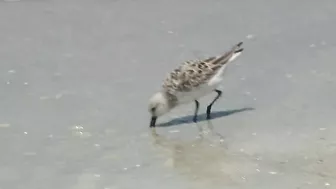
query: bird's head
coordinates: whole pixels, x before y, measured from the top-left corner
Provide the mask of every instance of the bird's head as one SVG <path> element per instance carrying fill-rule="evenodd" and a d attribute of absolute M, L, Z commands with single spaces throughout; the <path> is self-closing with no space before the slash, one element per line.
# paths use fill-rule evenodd
<path fill-rule="evenodd" d="M 170 106 L 169 106 L 167 97 L 161 92 L 157 92 L 150 98 L 149 103 L 148 109 L 151 115 L 151 120 L 150 127 L 155 127 L 156 119 L 160 116 L 161 116 L 170 111 Z"/>

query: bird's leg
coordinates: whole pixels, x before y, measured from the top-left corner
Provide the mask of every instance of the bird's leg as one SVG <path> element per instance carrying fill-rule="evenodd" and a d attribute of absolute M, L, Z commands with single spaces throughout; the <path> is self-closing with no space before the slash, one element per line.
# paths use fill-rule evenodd
<path fill-rule="evenodd" d="M 197 121 L 197 116 L 199 107 L 199 103 L 196 99 L 195 102 L 195 106 L 196 104 L 195 109 L 193 120 L 196 124 Z"/>
<path fill-rule="evenodd" d="M 213 104 L 214 104 L 217 99 L 218 101 L 218 99 L 221 95 L 222 93 L 223 92 L 217 89 L 214 91 L 218 94 L 217 95 L 213 101 L 207 106 L 207 112 L 206 110 L 207 116 L 208 121 L 210 118 L 211 120 L 210 112 L 211 114 L 211 108 Z"/>

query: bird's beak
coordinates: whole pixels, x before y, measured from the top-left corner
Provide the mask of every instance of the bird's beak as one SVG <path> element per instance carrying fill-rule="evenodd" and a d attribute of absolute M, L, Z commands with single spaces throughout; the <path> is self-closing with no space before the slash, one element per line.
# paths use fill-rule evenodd
<path fill-rule="evenodd" d="M 152 116 L 150 124 L 150 127 L 155 127 L 156 122 L 157 118 L 156 116 Z"/>

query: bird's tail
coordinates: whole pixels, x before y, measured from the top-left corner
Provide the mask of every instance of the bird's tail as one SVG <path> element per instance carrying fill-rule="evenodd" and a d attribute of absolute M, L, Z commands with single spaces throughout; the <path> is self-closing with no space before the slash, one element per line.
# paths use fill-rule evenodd
<path fill-rule="evenodd" d="M 230 62 L 234 61 L 237 57 L 241 55 L 242 51 L 245 50 L 241 47 L 243 43 L 244 42 L 240 42 L 233 46 L 231 50 L 220 56 L 213 60 L 212 64 L 217 64 L 223 65 Z"/>

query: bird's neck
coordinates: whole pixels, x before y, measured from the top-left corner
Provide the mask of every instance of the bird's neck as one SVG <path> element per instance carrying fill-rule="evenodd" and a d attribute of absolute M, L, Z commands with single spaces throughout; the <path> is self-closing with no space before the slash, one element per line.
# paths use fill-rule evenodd
<path fill-rule="evenodd" d="M 175 107 L 178 103 L 177 98 L 175 95 L 170 93 L 166 91 L 162 91 L 163 96 L 164 96 L 167 101 L 168 107 L 171 109 Z"/>

